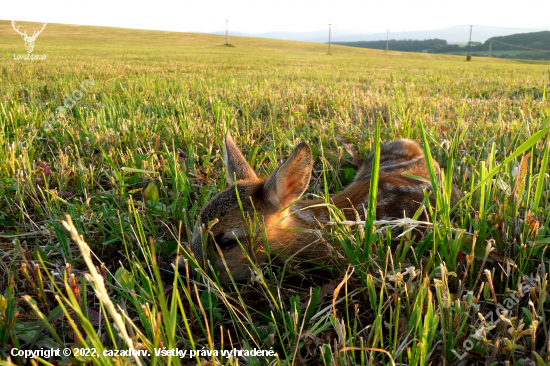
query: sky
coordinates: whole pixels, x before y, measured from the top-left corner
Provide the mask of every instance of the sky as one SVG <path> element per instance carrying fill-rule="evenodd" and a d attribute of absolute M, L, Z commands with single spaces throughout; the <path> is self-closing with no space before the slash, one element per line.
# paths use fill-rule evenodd
<path fill-rule="evenodd" d="M 327 28 L 329 21 L 334 27 L 367 32 L 382 32 L 388 29 L 395 31 L 428 30 L 468 24 L 526 29 L 550 26 L 550 0 L 453 0 L 385 0 L 381 1 L 325 0 L 285 0 L 269 1 L 247 0 L 211 0 L 193 1 L 157 0 L 153 1 L 139 0 L 95 0 L 83 2 L 63 0 L 0 0 L 0 19 L 9 20 L 106 26 L 157 30 L 211 32 L 225 29 L 225 22 L 228 18 L 230 30 L 251 33 L 259 33 L 271 31 L 291 31 L 295 32 L 314 31 Z"/>

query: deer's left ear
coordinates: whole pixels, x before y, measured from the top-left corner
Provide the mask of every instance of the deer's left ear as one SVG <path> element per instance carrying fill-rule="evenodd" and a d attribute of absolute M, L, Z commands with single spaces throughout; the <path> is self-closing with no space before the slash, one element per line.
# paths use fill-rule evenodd
<path fill-rule="evenodd" d="M 264 185 L 264 196 L 267 201 L 279 210 L 289 206 L 299 199 L 309 185 L 313 164 L 312 154 L 311 149 L 306 142 L 301 142 L 295 149 L 291 155 L 284 164 L 279 167 L 266 181 Z"/>
<path fill-rule="evenodd" d="M 229 184 L 235 184 L 234 177 L 236 177 L 237 181 L 244 180 L 254 180 L 258 179 L 254 171 L 250 166 L 236 145 L 228 131 L 225 137 L 224 155 L 227 175 L 227 180 Z"/>

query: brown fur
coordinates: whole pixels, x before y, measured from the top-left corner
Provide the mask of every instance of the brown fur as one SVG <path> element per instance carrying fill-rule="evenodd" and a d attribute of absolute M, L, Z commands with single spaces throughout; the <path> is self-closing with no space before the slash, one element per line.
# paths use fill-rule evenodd
<path fill-rule="evenodd" d="M 313 163 L 309 144 L 301 143 L 283 165 L 266 180 L 257 177 L 236 146 L 228 132 L 225 144 L 225 156 L 229 182 L 233 183 L 233 176 L 237 177 L 236 185 L 232 185 L 213 198 L 201 211 L 193 236 L 192 249 L 200 264 L 204 258 L 203 248 L 199 227 L 207 228 L 214 220 L 219 220 L 210 229 L 211 233 L 222 252 L 231 274 L 235 280 L 244 280 L 248 275 L 248 261 L 234 238 L 238 238 L 249 255 L 261 264 L 267 261 L 262 235 L 258 233 L 252 239 L 254 245 L 250 245 L 236 194 L 237 190 L 245 212 L 253 218 L 254 208 L 265 227 L 270 249 L 276 259 L 296 254 L 302 258 L 312 258 L 320 262 L 328 255 L 326 245 L 320 245 L 316 235 L 307 230 L 299 232 L 291 229 L 316 229 L 330 220 L 327 207 L 311 207 L 325 202 L 321 200 L 297 201 L 309 185 Z M 376 213 L 377 219 L 394 219 L 413 216 L 424 199 L 424 190 L 431 192 L 431 184 L 401 175 L 406 172 L 429 180 L 429 174 L 422 149 L 415 142 L 403 139 L 382 144 L 381 149 Z M 369 155 L 353 182 L 343 191 L 331 197 L 330 201 L 344 213 L 347 219 L 355 220 L 358 212 L 362 220 L 368 204 L 373 155 Z M 216 263 L 222 274 L 222 280 L 230 281 L 223 262 L 216 249 L 212 247 Z M 458 191 L 453 187 L 452 204 L 459 200 Z M 439 165 L 435 163 L 436 172 L 439 173 Z M 253 246 L 256 253 L 251 253 Z"/>

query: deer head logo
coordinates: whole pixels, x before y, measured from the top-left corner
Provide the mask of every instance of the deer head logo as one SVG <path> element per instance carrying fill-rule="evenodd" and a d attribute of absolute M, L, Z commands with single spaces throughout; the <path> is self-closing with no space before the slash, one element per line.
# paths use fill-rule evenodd
<path fill-rule="evenodd" d="M 23 32 L 19 31 L 19 25 L 16 29 L 16 21 L 12 21 L 12 26 L 15 31 L 19 34 L 20 34 L 22 38 L 25 42 L 25 46 L 28 53 L 32 53 L 34 46 L 34 44 L 37 38 L 41 33 L 44 29 L 46 27 L 47 23 L 43 23 L 43 27 L 40 31 L 34 30 L 32 36 L 28 36 L 26 32 L 26 30 L 22 33 Z"/>

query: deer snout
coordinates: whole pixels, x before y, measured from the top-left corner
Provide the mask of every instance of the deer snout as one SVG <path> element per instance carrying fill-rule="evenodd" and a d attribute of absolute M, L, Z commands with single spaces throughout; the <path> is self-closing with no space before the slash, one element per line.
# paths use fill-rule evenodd
<path fill-rule="evenodd" d="M 186 276 L 187 271 L 189 271 L 189 276 L 192 276 L 194 272 L 194 269 L 187 263 L 187 259 L 183 256 L 179 256 L 173 264 L 175 270 L 177 267 L 178 274 L 181 276 Z"/>
<path fill-rule="evenodd" d="M 164 267 L 161 273 L 161 278 L 162 276 L 163 281 L 170 283 L 174 281 L 175 273 L 176 275 L 176 270 L 179 276 L 187 276 L 186 264 L 186 260 L 183 256 L 179 256 L 178 258 L 167 267 Z M 187 265 L 189 273 L 189 277 L 193 277 L 193 270 L 191 266 Z"/>
<path fill-rule="evenodd" d="M 193 277 L 195 272 L 192 265 L 189 264 L 188 261 L 184 255 L 179 255 L 175 261 L 171 263 L 170 267 L 165 270 L 165 278 L 171 282 L 173 281 L 177 269 L 178 276 L 186 276 Z M 194 229 L 191 245 L 192 252 L 198 264 L 202 266 L 203 258 L 203 254 L 201 240 L 200 236 L 200 232 L 197 227 Z"/>
<path fill-rule="evenodd" d="M 190 277 L 194 276 L 195 270 L 194 272 L 193 266 L 188 263 L 187 264 L 188 260 L 184 255 L 180 255 L 175 261 L 171 263 L 170 268 L 166 270 L 166 279 L 173 280 L 176 270 L 177 270 L 179 276 L 186 276 L 188 272 Z M 199 229 L 195 229 L 193 233 L 192 241 L 190 246 L 192 250 L 194 256 L 198 265 L 202 265 L 203 261 L 203 252 Z"/>

